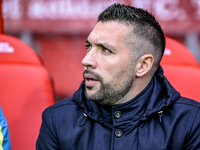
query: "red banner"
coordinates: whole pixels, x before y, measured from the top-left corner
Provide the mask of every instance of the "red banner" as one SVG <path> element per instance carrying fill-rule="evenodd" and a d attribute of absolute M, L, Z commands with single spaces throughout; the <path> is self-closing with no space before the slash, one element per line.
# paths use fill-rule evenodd
<path fill-rule="evenodd" d="M 73 0 L 4 0 L 2 5 L 4 22 L 4 28 L 6 32 L 20 32 L 25 30 L 33 32 L 40 32 L 38 33 L 46 32 L 67 34 L 71 33 L 75 34 L 76 33 L 88 33 L 92 28 L 96 22 L 96 18 L 101 11 L 111 4 L 115 2 L 123 3 L 142 8 L 146 9 L 153 13 L 160 23 L 166 34 L 184 34 L 192 30 L 200 33 L 200 0 L 134 0 Z"/>
<path fill-rule="evenodd" d="M 2 0 L 0 0 L 0 34 L 4 33 L 3 32 L 3 24 L 2 11 Z"/>

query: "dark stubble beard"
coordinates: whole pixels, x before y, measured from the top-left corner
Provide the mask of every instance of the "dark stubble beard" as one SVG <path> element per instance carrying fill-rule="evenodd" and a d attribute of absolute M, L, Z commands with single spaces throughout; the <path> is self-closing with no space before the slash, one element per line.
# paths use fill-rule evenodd
<path fill-rule="evenodd" d="M 127 71 L 128 67 L 123 70 L 114 76 L 113 75 L 113 80 L 109 83 L 104 83 L 103 78 L 99 75 L 95 73 L 88 69 L 84 71 L 84 75 L 86 73 L 95 76 L 95 78 L 99 81 L 101 85 L 100 89 L 93 94 L 89 95 L 88 96 L 87 90 L 92 90 L 92 87 L 88 86 L 85 86 L 85 95 L 88 100 L 95 102 L 102 105 L 114 105 L 127 94 L 132 86 L 133 80 L 134 80 L 133 73 L 132 71 L 132 74 L 129 67 L 129 74 L 127 76 Z M 119 81 L 120 80 L 122 81 Z"/>

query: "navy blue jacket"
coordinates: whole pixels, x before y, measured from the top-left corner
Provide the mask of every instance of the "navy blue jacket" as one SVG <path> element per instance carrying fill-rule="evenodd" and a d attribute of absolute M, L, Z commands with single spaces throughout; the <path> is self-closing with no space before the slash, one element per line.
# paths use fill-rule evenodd
<path fill-rule="evenodd" d="M 39 136 L 36 145 L 36 150 L 200 150 L 200 104 L 192 100 L 186 98 L 180 97 L 180 95 L 171 85 L 164 76 L 161 67 L 160 67 L 149 84 L 138 96 L 126 103 L 113 106 L 105 106 L 99 105 L 86 99 L 84 95 L 84 83 L 82 83 L 78 91 L 74 93 L 73 97 L 65 99 L 46 109 L 43 113 L 42 117 L 43 121 L 41 127 Z"/>

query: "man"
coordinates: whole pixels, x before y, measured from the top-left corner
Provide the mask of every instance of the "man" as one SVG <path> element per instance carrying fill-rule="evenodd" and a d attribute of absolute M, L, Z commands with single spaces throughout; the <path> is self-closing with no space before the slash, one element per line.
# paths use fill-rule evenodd
<path fill-rule="evenodd" d="M 61 101 L 45 110 L 43 114 L 43 120 L 39 136 L 36 144 L 37 150 L 43 150 L 47 149 L 56 150 L 140 150 L 181 150 L 186 149 L 195 150 L 200 149 L 200 106 L 198 102 L 181 97 L 179 93 L 173 88 L 163 74 L 162 68 L 159 65 L 161 59 L 165 48 L 165 38 L 163 32 L 158 23 L 153 16 L 146 11 L 136 8 L 119 4 L 113 4 L 102 12 L 98 17 L 98 21 L 94 28 L 86 40 L 86 47 L 87 53 L 82 62 L 84 69 L 83 77 L 84 81 L 72 97 Z"/>

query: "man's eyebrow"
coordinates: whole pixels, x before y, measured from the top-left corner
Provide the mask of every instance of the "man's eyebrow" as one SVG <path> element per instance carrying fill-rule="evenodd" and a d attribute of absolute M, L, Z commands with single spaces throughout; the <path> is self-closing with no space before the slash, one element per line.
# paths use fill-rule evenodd
<path fill-rule="evenodd" d="M 87 38 L 85 42 L 90 44 L 90 43 L 88 39 Z"/>
<path fill-rule="evenodd" d="M 115 48 L 107 43 L 103 43 L 97 42 L 95 45 L 104 47 L 109 49 L 110 50 L 115 50 Z"/>
<path fill-rule="evenodd" d="M 110 49 L 110 50 L 114 50 L 116 49 L 112 46 L 106 43 L 96 42 L 95 45 L 98 46 L 104 47 Z M 86 39 L 86 43 L 91 44 L 88 39 Z"/>

